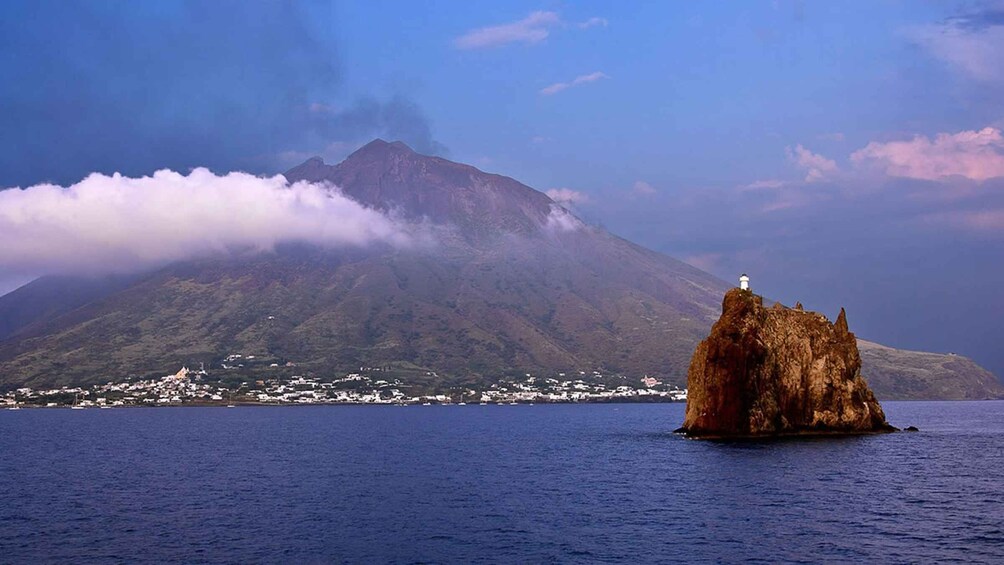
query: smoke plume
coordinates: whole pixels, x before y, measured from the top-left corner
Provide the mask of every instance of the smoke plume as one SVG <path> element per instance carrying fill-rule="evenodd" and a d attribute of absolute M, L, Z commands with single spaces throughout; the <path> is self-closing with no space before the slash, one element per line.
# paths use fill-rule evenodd
<path fill-rule="evenodd" d="M 376 137 L 399 139 L 422 152 L 443 153 L 443 147 L 434 140 L 427 119 L 405 91 L 383 98 L 351 95 L 345 91 L 336 22 L 339 16 L 333 2 L 312 2 L 215 0 L 211 1 L 97 2 L 82 0 L 6 0 L 0 22 L 0 186 L 25 186 L 42 182 L 69 184 L 94 171 L 140 176 L 162 168 L 185 171 L 200 165 L 216 171 L 242 170 L 269 174 L 294 164 L 282 157 L 291 154 L 316 155 L 335 142 L 356 147 Z"/>

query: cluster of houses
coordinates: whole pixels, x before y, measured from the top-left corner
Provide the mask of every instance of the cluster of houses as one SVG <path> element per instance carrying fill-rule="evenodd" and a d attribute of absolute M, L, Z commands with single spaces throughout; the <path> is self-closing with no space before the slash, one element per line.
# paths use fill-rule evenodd
<path fill-rule="evenodd" d="M 529 375 L 523 381 L 504 381 L 492 385 L 487 389 L 478 393 L 480 403 L 528 403 L 541 402 L 546 403 L 583 402 L 638 401 L 684 401 L 688 398 L 686 389 L 663 386 L 661 382 L 650 377 L 646 377 L 640 380 L 641 388 L 625 384 L 610 386 L 595 380 L 583 380 L 584 373 L 580 373 L 580 378 L 574 380 L 565 378 L 565 374 L 561 373 L 558 378 L 540 378 Z M 591 377 L 602 378 L 600 373 L 594 372 Z"/>
<path fill-rule="evenodd" d="M 0 397 L 0 406 L 11 408 L 23 406 L 44 407 L 71 406 L 75 408 L 97 408 L 144 405 L 174 405 L 186 403 L 219 403 L 227 400 L 224 395 L 227 391 L 210 382 L 201 381 L 208 373 L 203 369 L 196 371 L 183 368 L 177 373 L 157 379 L 116 383 L 112 382 L 88 387 L 64 387 L 52 389 L 34 390 L 30 388 L 19 388 Z"/>
<path fill-rule="evenodd" d="M 211 379 L 205 369 L 190 370 L 186 367 L 163 378 L 80 387 L 67 387 L 43 390 L 23 388 L 0 395 L 0 406 L 15 410 L 23 406 L 42 407 L 71 406 L 76 409 L 138 406 L 269 404 L 288 405 L 315 404 L 381 404 L 396 405 L 562 403 L 567 402 L 686 401 L 687 390 L 665 385 L 652 377 L 644 377 L 635 387 L 625 383 L 614 386 L 598 382 L 604 378 L 598 371 L 588 376 L 583 371 L 573 380 L 560 373 L 557 378 L 540 378 L 528 374 L 522 379 L 503 379 L 480 390 L 468 387 L 420 394 L 398 379 L 389 380 L 356 373 L 330 379 L 296 376 L 290 378 L 232 382 Z"/>

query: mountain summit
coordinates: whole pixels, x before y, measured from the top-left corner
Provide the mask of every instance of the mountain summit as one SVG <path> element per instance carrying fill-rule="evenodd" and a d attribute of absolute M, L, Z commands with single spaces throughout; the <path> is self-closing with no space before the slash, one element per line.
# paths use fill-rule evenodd
<path fill-rule="evenodd" d="M 341 188 L 344 194 L 365 205 L 386 211 L 398 212 L 411 219 L 426 219 L 437 224 L 449 224 L 458 227 L 467 235 L 485 237 L 507 233 L 527 235 L 537 233 L 545 226 L 555 204 L 545 195 L 508 177 L 483 172 L 471 166 L 417 153 L 401 142 L 388 142 L 378 139 L 364 146 L 337 165 L 327 165 L 319 158 L 314 158 L 284 173 L 289 181 L 327 182 Z"/>
<path fill-rule="evenodd" d="M 314 157 L 284 174 L 289 181 L 324 182 L 365 206 L 380 210 L 401 221 L 430 229 L 432 244 L 409 246 L 321 247 L 292 242 L 271 252 L 248 255 L 231 254 L 181 261 L 147 273 L 117 278 L 103 285 L 71 278 L 42 278 L 0 299 L 0 387 L 65 385 L 172 373 L 181 365 L 218 367 L 229 354 L 251 355 L 293 365 L 298 373 L 324 375 L 366 367 L 403 367 L 442 385 L 514 374 L 600 371 L 640 378 L 646 374 L 683 386 L 693 349 L 717 318 L 719 298 L 731 285 L 690 265 L 639 246 L 582 222 L 542 193 L 512 179 L 441 158 L 417 154 L 402 143 L 375 140 L 334 166 Z M 1002 392 L 996 380 L 952 362 L 917 386 L 900 386 L 913 374 L 898 375 L 889 363 L 882 364 L 891 389 L 919 398 L 931 391 L 969 397 L 993 396 Z M 864 376 L 869 379 L 869 361 L 863 350 Z"/>

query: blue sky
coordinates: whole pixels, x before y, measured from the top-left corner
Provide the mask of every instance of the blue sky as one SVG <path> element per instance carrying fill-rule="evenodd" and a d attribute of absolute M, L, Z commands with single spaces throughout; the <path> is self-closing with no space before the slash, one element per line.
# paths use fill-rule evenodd
<path fill-rule="evenodd" d="M 403 140 L 416 148 L 514 177 L 540 190 L 558 190 L 578 214 L 638 243 L 686 260 L 729 280 L 746 270 L 759 293 L 833 314 L 844 305 L 859 336 L 900 347 L 965 353 L 1004 375 L 1001 282 L 1004 273 L 1004 108 L 1004 4 L 991 2 L 872 1 L 776 2 L 342 2 L 7 2 L 0 6 L 0 187 L 28 186 L 47 181 L 68 185 L 94 172 L 142 175 L 161 168 L 276 173 L 317 153 L 334 162 L 374 137 Z M 0 266 L 7 288 L 31 274 Z"/>

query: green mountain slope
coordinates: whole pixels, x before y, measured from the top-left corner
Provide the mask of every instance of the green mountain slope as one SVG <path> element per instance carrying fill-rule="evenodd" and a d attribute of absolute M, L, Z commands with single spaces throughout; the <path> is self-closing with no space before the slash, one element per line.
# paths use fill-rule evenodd
<path fill-rule="evenodd" d="M 862 373 L 879 398 L 893 400 L 943 399 L 948 400 L 976 400 L 1004 398 L 1004 385 L 991 373 L 968 358 L 952 354 L 940 354 L 902 350 L 883 346 L 875 343 L 859 340 L 859 348 L 863 366 Z"/>

